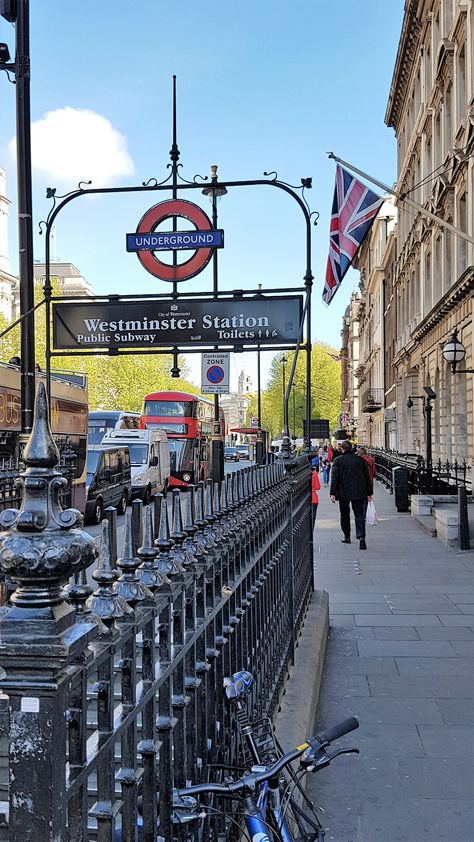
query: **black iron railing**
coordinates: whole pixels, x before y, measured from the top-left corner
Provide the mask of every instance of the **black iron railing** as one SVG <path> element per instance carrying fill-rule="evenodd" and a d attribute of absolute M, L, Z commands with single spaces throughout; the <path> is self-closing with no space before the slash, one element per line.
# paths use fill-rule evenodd
<path fill-rule="evenodd" d="M 22 512 L 2 512 L 3 537 L 0 549 L 0 563 L 19 583 L 12 606 L 0 620 L 0 662 L 7 672 L 0 684 L 0 721 L 9 740 L 9 810 L 0 826 L 0 840 L 24 842 L 26 825 L 31 839 L 135 841 L 137 823 L 142 823 L 143 840 L 172 842 L 172 788 L 216 776 L 216 769 L 235 761 L 235 742 L 222 690 L 223 678 L 241 668 L 252 670 L 257 677 L 251 703 L 255 716 L 275 716 L 312 589 L 310 469 L 306 458 L 246 469 L 227 475 L 223 484 L 209 482 L 167 498 L 158 495 L 144 513 L 141 501 L 135 501 L 127 514 L 123 547 L 117 554 L 116 511 L 107 510 L 98 564 L 91 577 L 90 566 L 97 549 L 69 511 L 56 510 L 53 499 L 60 481 L 47 448 L 36 448 L 34 461 L 27 464 Z M 50 547 L 33 567 L 24 564 L 25 551 L 33 555 L 47 539 Z M 40 507 L 51 514 L 48 537 L 44 535 Z M 8 696 L 9 721 L 2 716 L 3 690 Z M 64 579 L 75 570 L 75 574 L 64 599 Z"/>
<path fill-rule="evenodd" d="M 429 464 L 422 455 L 407 453 L 403 454 L 393 451 L 371 449 L 370 453 L 375 460 L 377 469 L 377 478 L 393 493 L 393 468 L 398 467 L 406 468 L 408 475 L 408 496 L 420 494 L 456 494 L 459 487 L 471 488 L 471 469 L 464 459 L 461 463 L 454 459 L 454 462 L 437 460 Z"/>
<path fill-rule="evenodd" d="M 25 465 L 21 456 L 0 457 L 0 511 L 9 508 L 20 508 L 22 495 L 22 485 L 19 479 L 20 472 L 25 469 Z M 72 485 L 76 476 L 77 458 L 70 441 L 69 436 L 56 437 L 55 442 L 59 452 L 60 460 L 58 464 L 58 469 L 66 480 L 67 484 L 60 489 L 60 502 L 64 509 L 71 505 Z"/>

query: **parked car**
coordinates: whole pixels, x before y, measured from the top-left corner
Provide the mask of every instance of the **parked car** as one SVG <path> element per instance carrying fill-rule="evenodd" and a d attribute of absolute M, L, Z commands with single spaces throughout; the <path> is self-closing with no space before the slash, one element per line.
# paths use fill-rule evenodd
<path fill-rule="evenodd" d="M 87 459 L 86 494 L 85 520 L 100 523 L 103 516 L 104 509 L 110 506 L 116 507 L 119 514 L 124 514 L 132 494 L 130 455 L 129 448 L 124 446 L 109 448 L 104 448 L 98 445 L 88 447 Z"/>
<path fill-rule="evenodd" d="M 224 461 L 233 461 L 238 462 L 240 458 L 239 452 L 235 446 L 229 446 L 224 448 Z"/>
<path fill-rule="evenodd" d="M 106 447 L 122 445 L 127 445 L 130 451 L 132 491 L 133 499 L 138 498 L 142 499 L 145 504 L 149 503 L 152 496 L 157 493 L 166 492 L 170 474 L 170 453 L 167 435 L 163 430 L 141 429 L 121 429 L 109 431 L 102 440 L 102 446 Z"/>
<path fill-rule="evenodd" d="M 247 460 L 250 458 L 249 449 L 249 445 L 247 444 L 241 444 L 236 446 L 236 448 L 238 452 L 241 459 L 243 459 Z"/>

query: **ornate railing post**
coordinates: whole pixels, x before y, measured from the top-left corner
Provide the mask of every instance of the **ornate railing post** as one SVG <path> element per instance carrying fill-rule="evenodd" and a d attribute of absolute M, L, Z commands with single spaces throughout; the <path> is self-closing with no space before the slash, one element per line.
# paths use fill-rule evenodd
<path fill-rule="evenodd" d="M 0 686 L 8 695 L 10 712 L 9 757 L 9 842 L 24 842 L 64 838 L 66 822 L 66 718 L 68 683 L 74 668 L 80 669 L 80 660 L 89 641 L 96 633 L 95 623 L 75 623 L 76 610 L 64 600 L 63 586 L 72 575 L 89 566 L 97 555 L 93 538 L 78 528 L 83 523 L 78 511 L 60 509 L 59 497 L 67 482 L 55 468 L 59 461 L 59 454 L 51 435 L 44 384 L 40 381 L 36 401 L 34 426 L 24 453 L 26 468 L 20 475 L 23 492 L 21 508 L 4 510 L 0 516 L 0 524 L 5 531 L 0 534 L 0 566 L 3 573 L 18 584 L 11 598 L 12 606 L 0 621 L 0 662 L 6 672 Z"/>

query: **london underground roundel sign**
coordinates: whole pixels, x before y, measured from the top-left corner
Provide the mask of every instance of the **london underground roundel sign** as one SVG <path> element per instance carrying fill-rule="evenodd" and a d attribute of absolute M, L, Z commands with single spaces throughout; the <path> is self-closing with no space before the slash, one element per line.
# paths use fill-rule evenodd
<path fill-rule="evenodd" d="M 174 217 L 181 217 L 191 222 L 199 232 L 208 232 L 213 231 L 211 221 L 200 207 L 188 201 L 180 199 L 170 199 L 156 205 L 149 209 L 140 220 L 135 236 L 136 242 L 140 243 L 139 235 L 143 235 L 143 242 L 146 235 L 151 235 L 164 220 Z M 213 251 L 212 247 L 197 247 L 192 256 L 186 261 L 174 266 L 159 259 L 154 251 L 147 248 L 140 249 L 138 245 L 134 248 L 140 261 L 146 270 L 161 280 L 170 281 L 183 281 L 193 277 L 205 268 L 209 261 Z M 175 233 L 172 240 L 172 234 L 167 235 L 170 243 L 180 241 L 179 245 L 170 245 L 169 249 L 180 248 L 193 248 L 193 231 L 180 236 Z M 201 240 L 205 239 L 205 234 Z"/>

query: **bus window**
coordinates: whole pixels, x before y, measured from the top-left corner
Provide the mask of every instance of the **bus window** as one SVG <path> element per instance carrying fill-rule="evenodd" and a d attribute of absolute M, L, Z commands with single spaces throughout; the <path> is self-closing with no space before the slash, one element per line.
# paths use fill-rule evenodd
<path fill-rule="evenodd" d="M 193 405 L 191 402 L 181 401 L 149 400 L 145 399 L 143 414 L 147 416 L 169 417 L 174 416 L 189 417 L 193 417 Z"/>

